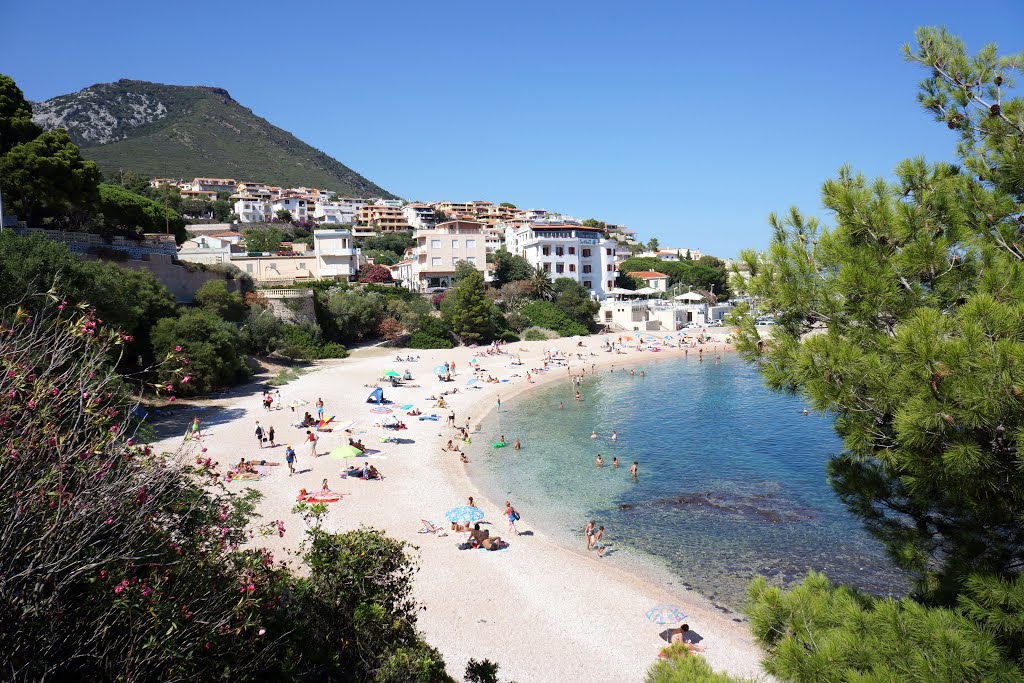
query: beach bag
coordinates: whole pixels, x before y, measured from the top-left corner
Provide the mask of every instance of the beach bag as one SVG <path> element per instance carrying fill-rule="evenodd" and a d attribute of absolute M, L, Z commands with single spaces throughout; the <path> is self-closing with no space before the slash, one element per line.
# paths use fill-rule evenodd
<path fill-rule="evenodd" d="M 514 509 L 513 509 L 510 516 L 513 522 L 518 521 L 519 521 L 521 517 L 520 516 L 518 512 Z"/>

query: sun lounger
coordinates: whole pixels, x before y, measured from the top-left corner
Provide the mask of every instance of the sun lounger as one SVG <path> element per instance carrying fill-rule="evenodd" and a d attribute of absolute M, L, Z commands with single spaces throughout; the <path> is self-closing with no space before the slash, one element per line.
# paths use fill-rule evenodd
<path fill-rule="evenodd" d="M 418 533 L 427 534 L 434 534 L 440 537 L 445 537 L 447 534 L 444 529 L 435 525 L 428 520 L 420 519 L 424 526 L 418 530 Z"/>

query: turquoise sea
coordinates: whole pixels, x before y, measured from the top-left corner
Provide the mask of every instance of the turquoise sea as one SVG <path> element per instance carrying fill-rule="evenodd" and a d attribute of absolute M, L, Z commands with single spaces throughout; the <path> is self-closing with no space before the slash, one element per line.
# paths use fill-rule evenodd
<path fill-rule="evenodd" d="M 605 526 L 613 557 L 641 556 L 666 567 L 677 579 L 725 609 L 742 610 L 748 581 L 758 573 L 781 585 L 801 579 L 810 568 L 881 595 L 899 595 L 907 589 L 876 543 L 837 499 L 826 480 L 825 462 L 843 448 L 827 417 L 802 415 L 803 405 L 797 398 L 767 391 L 756 371 L 732 355 L 700 364 L 693 353 L 688 358 L 634 365 L 635 377 L 625 367 L 585 377 L 581 402 L 576 402 L 569 378 L 506 401 L 485 420 L 473 451 L 470 474 L 482 492 L 497 503 L 511 498 L 524 520 L 570 546 L 585 548 L 581 529 L 590 518 Z M 522 440 L 523 450 L 489 448 L 499 435 Z M 628 469 L 635 459 L 639 464 L 639 481 L 633 482 Z M 605 468 L 594 466 L 598 452 L 605 458 Z M 613 469 L 613 456 L 622 464 Z"/>

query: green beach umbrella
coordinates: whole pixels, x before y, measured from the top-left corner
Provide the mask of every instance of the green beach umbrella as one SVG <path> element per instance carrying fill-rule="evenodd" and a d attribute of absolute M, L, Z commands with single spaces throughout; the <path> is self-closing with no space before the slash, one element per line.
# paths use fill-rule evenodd
<path fill-rule="evenodd" d="M 346 446 L 341 446 L 334 449 L 328 454 L 331 459 L 342 459 L 356 457 L 363 455 L 362 451 L 356 447 L 351 445 L 344 445 Z"/>
<path fill-rule="evenodd" d="M 397 378 L 401 377 L 401 374 L 393 370 L 388 370 L 384 375 L 384 377 L 393 378 Z"/>

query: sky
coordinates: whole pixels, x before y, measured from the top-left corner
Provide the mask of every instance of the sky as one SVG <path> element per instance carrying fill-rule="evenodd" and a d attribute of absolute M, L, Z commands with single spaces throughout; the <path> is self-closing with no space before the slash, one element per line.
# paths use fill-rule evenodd
<path fill-rule="evenodd" d="M 615 2 L 571 0 L 536 2 L 306 2 L 298 6 L 266 2 L 178 4 L 0 0 L 3 48 L 0 65 L 34 102 L 122 78 L 223 87 L 245 106 L 405 199 L 424 201 L 500 201 L 625 225 L 665 246 L 692 248 L 727 258 L 745 247 L 764 248 L 770 239 L 767 214 L 794 206 L 830 221 L 820 202 L 820 185 L 846 163 L 870 176 L 888 176 L 899 160 L 920 154 L 931 160 L 952 159 L 956 140 L 915 103 L 916 85 L 926 72 L 902 59 L 901 48 L 921 25 L 945 25 L 974 51 L 993 41 L 1006 53 L 1024 51 L 1024 0 L 990 0 L 981 7 L 960 1 L 756 2 Z"/>

